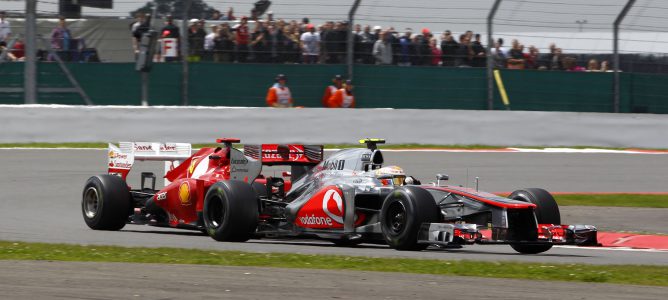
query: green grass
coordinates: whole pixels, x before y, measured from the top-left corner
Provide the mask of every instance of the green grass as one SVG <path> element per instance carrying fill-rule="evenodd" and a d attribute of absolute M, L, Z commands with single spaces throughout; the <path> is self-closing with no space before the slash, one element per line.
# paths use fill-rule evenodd
<path fill-rule="evenodd" d="M 70 143 L 48 143 L 36 142 L 34 143 L 0 143 L 0 148 L 107 148 L 107 143 L 99 142 L 92 142 Z"/>
<path fill-rule="evenodd" d="M 628 194 L 562 194 L 554 196 L 560 206 L 595 206 L 618 207 L 634 207 L 657 208 L 668 208 L 668 194 L 664 195 Z"/>
<path fill-rule="evenodd" d="M 232 266 L 244 266 L 365 271 L 394 272 L 425 274 L 506 278 L 532 280 L 550 280 L 662 286 L 668 286 L 668 267 L 647 265 L 604 265 L 498 262 L 467 261 L 390 258 L 380 258 L 322 255 L 310 255 L 279 253 L 256 253 L 233 251 L 222 251 L 170 248 L 130 248 L 111 246 L 88 246 L 0 241 L 0 259 L 7 260 L 85 261 L 90 262 L 120 262 L 143 263 L 190 264 Z M 447 258 L 447 253 L 442 254 Z"/>
<path fill-rule="evenodd" d="M 533 147 L 521 146 L 480 145 L 476 144 L 470 145 L 453 144 L 449 145 L 421 144 L 410 143 L 408 144 L 392 144 L 378 145 L 382 149 L 474 149 L 495 149 L 512 147 L 515 148 L 545 148 L 545 146 L 537 146 Z M 106 148 L 108 143 L 102 142 L 61 143 L 53 143 L 36 142 L 32 143 L 0 143 L 0 148 Z M 365 146 L 360 144 L 325 144 L 325 149 L 357 148 Z M 625 150 L 626 148 L 597 147 L 593 146 L 562 146 L 566 148 L 573 148 L 578 149 L 593 148 L 613 150 Z M 219 144 L 211 143 L 197 143 L 192 145 L 193 148 L 212 147 L 220 146 Z M 235 144 L 235 147 L 241 148 L 242 144 Z M 643 149 L 646 150 L 667 150 L 665 149 Z M 554 148 L 559 146 L 550 146 L 550 148 Z"/>

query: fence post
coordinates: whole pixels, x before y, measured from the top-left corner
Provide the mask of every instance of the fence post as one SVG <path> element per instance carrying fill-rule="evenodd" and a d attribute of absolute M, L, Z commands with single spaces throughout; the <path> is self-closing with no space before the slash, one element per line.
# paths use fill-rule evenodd
<path fill-rule="evenodd" d="M 494 78 L 493 78 L 494 60 L 492 54 L 492 47 L 494 46 L 493 33 L 493 20 L 502 0 L 495 0 L 493 5 L 489 12 L 487 19 L 487 60 L 487 102 L 488 110 L 493 110 L 494 96 Z"/>
<path fill-rule="evenodd" d="M 613 26 L 613 60 L 614 70 L 613 93 L 613 108 L 615 113 L 620 113 L 620 95 L 621 91 L 620 74 L 620 61 L 618 49 L 619 33 L 619 26 L 629 11 L 636 1 L 637 0 L 629 0 L 626 4 L 615 20 Z"/>
<path fill-rule="evenodd" d="M 354 26 L 354 18 L 356 11 L 360 4 L 362 0 L 356 0 L 350 10 L 348 16 L 348 21 L 347 44 L 347 67 L 348 79 L 352 80 L 353 78 L 354 51 L 354 32 L 353 34 Z"/>
<path fill-rule="evenodd" d="M 37 104 L 37 85 L 36 44 L 36 8 L 37 0 L 26 0 L 25 41 L 25 54 L 24 77 L 24 100 L 25 104 Z"/>
<path fill-rule="evenodd" d="M 188 24 L 188 19 L 190 12 L 192 0 L 184 0 L 184 8 L 182 20 L 182 25 L 180 31 L 180 47 L 182 66 L 181 102 L 183 106 L 189 105 L 189 96 L 188 92 L 189 86 L 189 77 L 188 46 L 188 35 L 189 31 Z"/>

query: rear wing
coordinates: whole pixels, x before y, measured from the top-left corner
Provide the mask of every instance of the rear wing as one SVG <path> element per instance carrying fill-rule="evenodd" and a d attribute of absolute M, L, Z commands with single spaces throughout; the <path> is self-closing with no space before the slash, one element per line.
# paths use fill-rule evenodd
<path fill-rule="evenodd" d="M 323 160 L 324 154 L 323 145 L 284 144 L 263 144 L 259 145 L 245 145 L 243 150 L 245 155 L 257 160 L 261 160 L 263 165 L 314 165 L 319 163 Z"/>
<path fill-rule="evenodd" d="M 114 175 L 120 176 L 125 180 L 135 161 L 165 161 L 165 173 L 176 167 L 182 162 L 191 156 L 192 152 L 192 146 L 188 143 L 169 143 L 147 142 L 120 142 L 117 146 L 113 144 L 108 144 L 108 173 Z M 165 185 L 169 184 L 169 180 L 165 180 Z"/>

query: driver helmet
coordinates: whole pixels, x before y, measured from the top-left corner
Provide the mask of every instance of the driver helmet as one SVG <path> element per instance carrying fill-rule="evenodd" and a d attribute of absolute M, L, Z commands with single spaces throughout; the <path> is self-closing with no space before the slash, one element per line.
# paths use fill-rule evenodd
<path fill-rule="evenodd" d="M 397 166 L 388 166 L 376 170 L 375 173 L 376 177 L 380 180 L 383 185 L 404 185 L 406 177 L 406 175 L 403 169 Z"/>

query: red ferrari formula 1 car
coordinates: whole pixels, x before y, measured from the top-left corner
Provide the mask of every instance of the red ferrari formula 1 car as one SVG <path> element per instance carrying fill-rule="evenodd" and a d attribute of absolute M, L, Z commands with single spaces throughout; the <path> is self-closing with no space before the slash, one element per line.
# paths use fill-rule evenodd
<path fill-rule="evenodd" d="M 507 198 L 469 188 L 441 184 L 448 176 L 437 175 L 436 182 L 424 185 L 397 166 L 384 166 L 383 154 L 376 144 L 385 142 L 378 139 L 361 140 L 368 147 L 339 150 L 325 159 L 323 147 L 318 145 L 275 144 L 245 145 L 243 152 L 231 146 L 239 139 L 219 139 L 220 147 L 203 148 L 192 154 L 189 144 L 171 143 L 122 143 L 118 146 L 109 144 L 108 174 L 90 177 L 83 190 L 82 211 L 86 225 L 95 230 L 121 230 L 127 223 L 200 230 L 219 241 L 244 241 L 256 237 L 315 237 L 329 240 L 340 245 L 352 245 L 364 242 L 383 243 L 400 250 L 421 250 L 431 245 L 508 244 L 518 252 L 531 254 L 547 251 L 554 245 L 597 245 L 596 228 L 589 225 L 562 225 L 558 206 L 552 196 L 545 190 L 534 188 L 517 190 Z M 165 160 L 164 188 L 156 189 L 156 175 L 142 172 L 140 189 L 131 189 L 125 181 L 136 160 Z M 279 177 L 262 175 L 263 165 L 291 167 Z"/>

